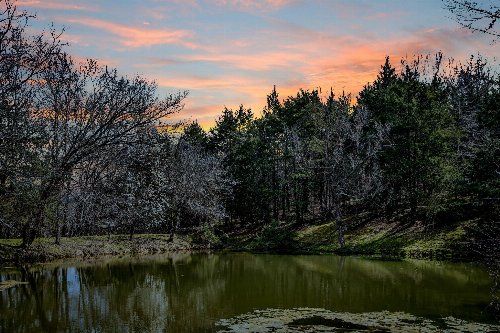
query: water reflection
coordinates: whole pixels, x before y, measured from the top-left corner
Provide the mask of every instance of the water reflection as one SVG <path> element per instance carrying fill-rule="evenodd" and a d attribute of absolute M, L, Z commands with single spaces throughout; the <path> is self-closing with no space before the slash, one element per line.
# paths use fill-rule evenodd
<path fill-rule="evenodd" d="M 402 311 L 420 316 L 431 317 L 453 316 L 464 319 L 483 321 L 488 319 L 482 312 L 489 299 L 489 277 L 482 268 L 467 264 L 449 264 L 426 262 L 393 262 L 373 261 L 350 257 L 257 255 L 241 253 L 223 253 L 219 254 L 181 254 L 133 259 L 112 259 L 66 265 L 45 265 L 23 272 L 12 270 L 0 271 L 1 281 L 11 279 L 28 281 L 29 285 L 19 286 L 0 292 L 0 332 L 212 332 L 217 319 L 231 317 L 257 309 L 305 307 L 353 312 Z"/>

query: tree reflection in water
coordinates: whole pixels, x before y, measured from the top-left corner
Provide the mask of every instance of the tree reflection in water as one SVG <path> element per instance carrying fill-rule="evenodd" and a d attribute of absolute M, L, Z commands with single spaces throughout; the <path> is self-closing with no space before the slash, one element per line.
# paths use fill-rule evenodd
<path fill-rule="evenodd" d="M 401 311 L 424 317 L 453 317 L 481 321 L 488 320 L 483 310 L 489 301 L 490 281 L 486 272 L 480 267 L 468 264 L 449 264 L 418 261 L 412 262 L 392 262 L 374 261 L 351 257 L 258 255 L 239 253 L 214 254 L 204 253 L 192 254 L 187 253 L 141 258 L 103 259 L 91 263 L 57 264 L 44 265 L 24 270 L 1 270 L 0 277 L 2 281 L 10 279 L 28 281 L 29 285 L 22 285 L 0 292 L 0 332 L 149 332 L 214 331 L 216 320 L 232 317 L 258 309 L 308 307 L 350 312 Z"/>

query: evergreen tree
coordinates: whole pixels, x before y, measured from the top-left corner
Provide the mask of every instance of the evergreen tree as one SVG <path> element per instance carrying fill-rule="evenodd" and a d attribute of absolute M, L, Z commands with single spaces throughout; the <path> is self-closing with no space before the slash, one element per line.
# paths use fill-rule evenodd
<path fill-rule="evenodd" d="M 452 145 L 456 131 L 446 93 L 442 87 L 426 81 L 421 76 L 422 72 L 418 59 L 412 64 L 403 63 L 402 73 L 394 77 L 394 70 L 389 68 L 390 64 L 388 58 L 376 81 L 371 85 L 366 86 L 360 95 L 358 103 L 367 108 L 374 118 L 389 127 L 388 139 L 380 155 L 381 166 L 387 186 L 385 195 L 388 204 L 396 208 L 409 208 L 411 219 L 417 219 L 417 208 L 422 207 L 422 213 L 431 213 L 443 209 L 456 174 L 453 149 Z"/>

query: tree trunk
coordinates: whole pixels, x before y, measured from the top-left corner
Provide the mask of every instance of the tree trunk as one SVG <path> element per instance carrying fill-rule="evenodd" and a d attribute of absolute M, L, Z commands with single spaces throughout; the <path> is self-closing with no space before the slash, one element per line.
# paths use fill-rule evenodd
<path fill-rule="evenodd" d="M 24 248 L 29 248 L 37 237 L 38 237 L 42 228 L 43 228 L 45 215 L 44 215 L 45 207 L 54 187 L 52 184 L 48 184 L 40 194 L 39 202 L 34 212 L 33 217 L 23 228 L 23 241 L 21 247 Z"/>
<path fill-rule="evenodd" d="M 179 224 L 179 215 L 177 211 L 172 219 L 171 218 L 170 228 L 169 235 L 170 233 L 169 240 L 167 241 L 171 242 L 173 241 L 175 233 Z"/>
<path fill-rule="evenodd" d="M 274 158 L 273 159 L 272 182 L 273 194 L 273 217 L 275 221 L 279 221 L 279 206 L 278 187 L 276 165 Z"/>
<path fill-rule="evenodd" d="M 345 241 L 344 234 L 345 236 L 346 227 L 342 220 L 339 218 L 337 218 L 338 239 L 338 240 L 340 248 L 344 248 L 345 246 Z"/>
<path fill-rule="evenodd" d="M 54 235 L 55 239 L 54 244 L 56 245 L 60 245 L 61 243 L 61 236 L 62 224 L 60 220 L 60 207 L 59 202 L 56 207 L 55 222 Z"/>
<path fill-rule="evenodd" d="M 342 218 L 342 201 L 337 201 L 337 204 L 335 216 L 337 226 L 338 234 L 338 240 L 340 248 L 344 248 L 345 246 L 345 232 L 347 228 Z"/>
<path fill-rule="evenodd" d="M 61 222 L 60 224 L 58 220 L 56 223 L 56 228 L 55 243 L 56 245 L 60 245 L 61 243 L 61 231 L 62 227 L 61 226 Z"/>
<path fill-rule="evenodd" d="M 26 248 L 30 247 L 35 239 L 40 235 L 40 233 L 44 226 L 45 214 L 45 208 L 50 199 L 57 196 L 60 192 L 65 179 L 64 175 L 66 169 L 59 169 L 42 184 L 38 204 L 34 212 L 33 217 L 23 228 L 23 241 L 21 247 Z"/>
<path fill-rule="evenodd" d="M 135 223 L 132 223 L 129 230 L 130 232 L 129 236 L 129 240 L 132 241 L 133 239 L 133 238 L 135 231 Z"/>

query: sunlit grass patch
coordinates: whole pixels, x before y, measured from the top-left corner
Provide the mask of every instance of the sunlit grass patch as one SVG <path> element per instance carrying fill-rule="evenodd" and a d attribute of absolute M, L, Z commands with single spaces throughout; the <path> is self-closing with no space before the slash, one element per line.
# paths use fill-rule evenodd
<path fill-rule="evenodd" d="M 1 245 L 12 246 L 17 246 L 21 245 L 22 241 L 22 239 L 0 239 L 0 247 Z"/>
<path fill-rule="evenodd" d="M 109 235 L 94 236 L 62 237 L 59 244 L 55 244 L 55 237 L 43 238 L 37 238 L 28 250 L 22 250 L 11 246 L 22 244 L 20 240 L 0 239 L 0 250 L 0 260 L 6 262 L 14 262 L 21 258 L 26 262 L 44 262 L 67 258 L 88 258 L 102 256 L 125 255 L 137 255 L 163 253 L 184 250 L 192 249 L 193 245 L 190 236 L 178 236 L 177 234 L 171 242 L 170 236 L 165 234 L 136 234 L 131 241 L 129 235 Z"/>
<path fill-rule="evenodd" d="M 297 248 L 305 252 L 332 252 L 342 254 L 351 254 L 375 256 L 381 256 L 389 258 L 413 258 L 447 260 L 468 259 L 469 254 L 465 245 L 469 238 L 466 229 L 476 221 L 464 221 L 436 229 L 430 229 L 426 226 L 421 224 L 405 226 L 395 221 L 372 221 L 358 226 L 350 224 L 346 221 L 350 227 L 345 234 L 345 248 L 340 248 L 338 238 L 337 224 L 333 221 L 318 225 L 309 226 L 298 231 L 295 240 L 297 244 Z"/>

